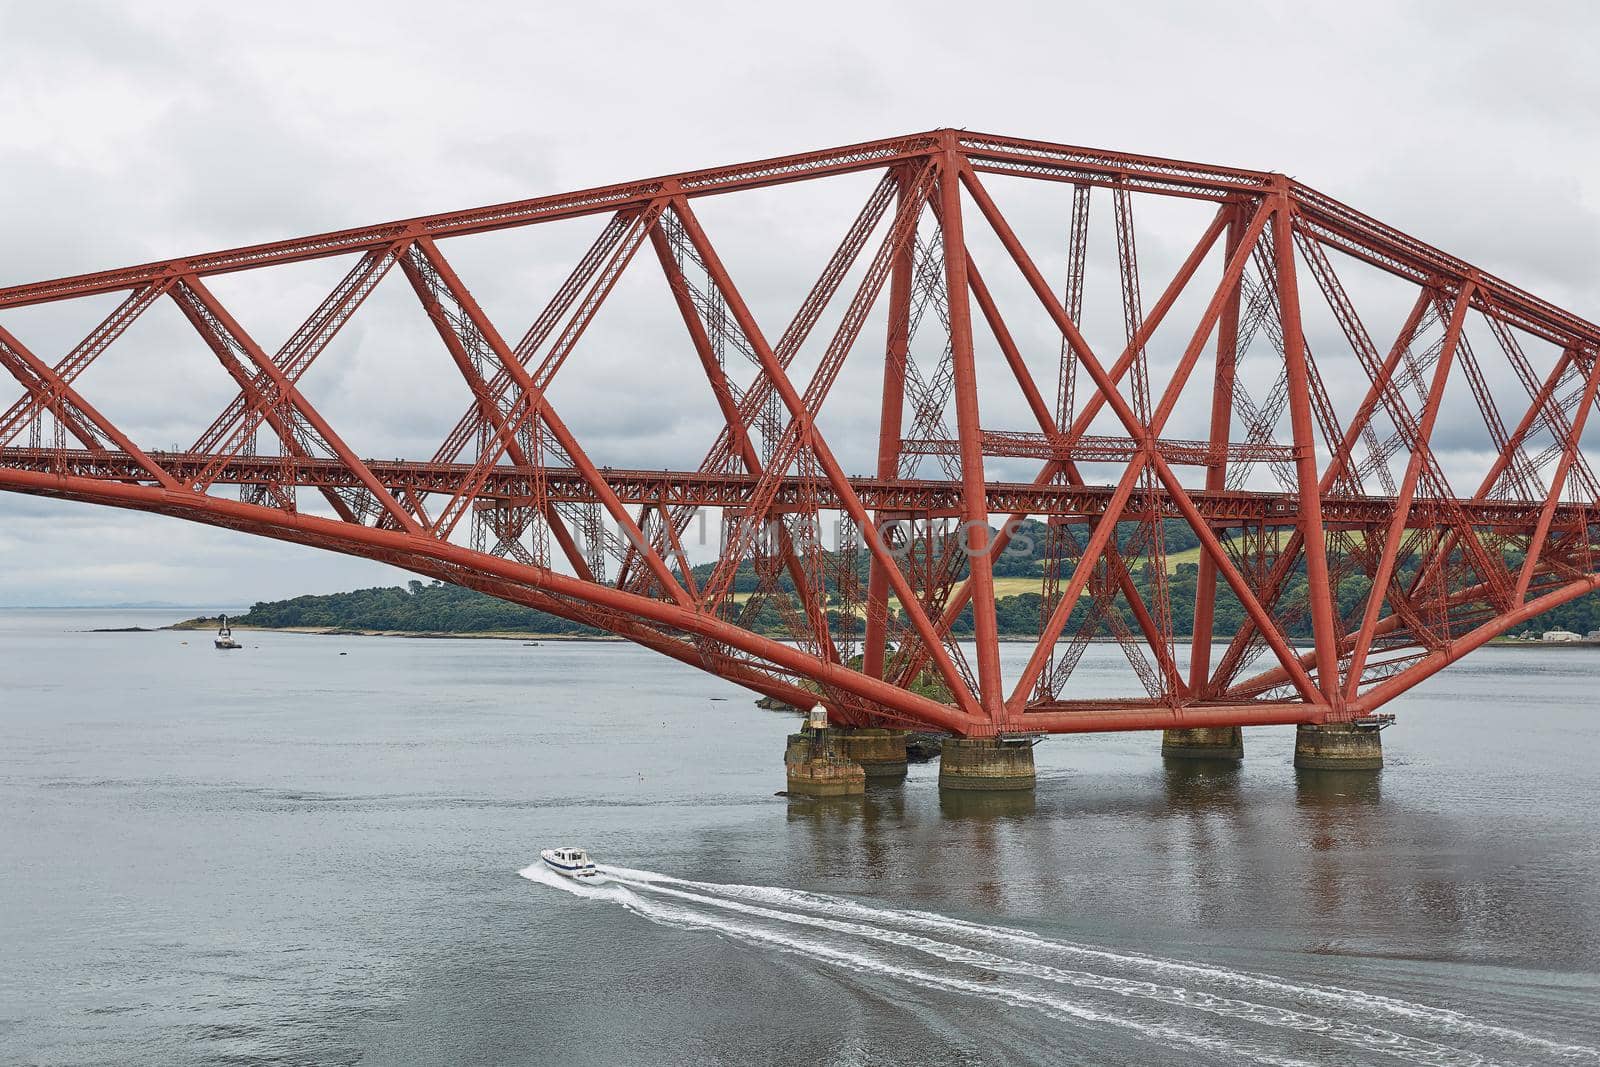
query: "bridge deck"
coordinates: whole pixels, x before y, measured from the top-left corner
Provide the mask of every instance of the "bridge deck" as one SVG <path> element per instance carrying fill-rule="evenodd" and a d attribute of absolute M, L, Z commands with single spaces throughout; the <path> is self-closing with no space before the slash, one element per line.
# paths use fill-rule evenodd
<path fill-rule="evenodd" d="M 296 485 L 308 488 L 361 489 L 361 479 L 337 459 L 146 452 L 148 456 L 181 481 L 192 481 L 216 465 L 216 484 L 241 486 Z M 699 506 L 737 509 L 748 503 L 760 478 L 754 474 L 602 468 L 604 480 L 621 502 L 633 505 Z M 989 481 L 985 488 L 992 513 L 1019 512 L 1037 516 L 1094 517 L 1103 514 L 1116 489 L 1108 485 L 1075 486 Z M 963 513 L 960 481 L 848 477 L 848 482 L 864 505 L 876 511 L 920 517 L 960 517 Z M 150 475 L 130 456 L 81 450 L 11 448 L 0 448 L 0 467 L 140 484 L 150 482 Z M 1293 526 L 1301 514 L 1295 494 L 1195 489 L 1189 495 L 1204 516 L 1215 523 Z M 473 470 L 472 464 L 373 459 L 363 462 L 391 493 L 451 493 Z M 1376 529 L 1391 523 L 1398 502 L 1392 496 L 1322 496 L 1323 521 L 1328 528 Z M 1542 501 L 1454 500 L 1475 527 L 1505 533 L 1529 532 L 1538 524 Z M 844 505 L 828 483 L 792 477 L 781 480 L 772 510 L 842 509 Z M 477 498 L 507 504 L 529 504 L 536 475 L 528 469 L 501 463 L 492 469 Z M 578 469 L 568 467 L 541 468 L 545 498 L 553 502 L 598 503 L 601 497 Z M 1553 510 L 1552 523 L 1559 528 L 1600 520 L 1595 507 L 1566 502 Z M 1407 515 L 1407 529 L 1436 525 L 1445 502 L 1417 499 Z M 1151 516 L 1147 498 L 1136 494 L 1121 514 L 1130 521 Z M 1163 491 L 1155 492 L 1163 516 L 1179 520 L 1182 514 Z"/>

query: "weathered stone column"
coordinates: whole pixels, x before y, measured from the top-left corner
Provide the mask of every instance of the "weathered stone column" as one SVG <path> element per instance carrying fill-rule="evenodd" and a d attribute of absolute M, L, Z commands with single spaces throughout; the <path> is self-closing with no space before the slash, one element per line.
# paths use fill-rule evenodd
<path fill-rule="evenodd" d="M 1380 726 L 1351 722 L 1341 722 L 1316 725 L 1300 724 L 1297 729 L 1294 763 L 1295 768 L 1311 770 L 1379 770 L 1383 765 Z"/>
<path fill-rule="evenodd" d="M 903 780 L 907 774 L 907 745 L 908 731 L 866 727 L 861 728 L 847 727 L 835 729 L 844 756 L 860 764 L 868 780 L 879 781 Z"/>
<path fill-rule="evenodd" d="M 944 741 L 940 761 L 940 788 L 959 790 L 1031 790 L 1035 784 L 1035 770 L 1033 754 L 1033 739 L 949 738 Z"/>
<path fill-rule="evenodd" d="M 1169 759 L 1242 760 L 1244 755 L 1242 731 L 1241 727 L 1199 727 L 1186 729 L 1170 729 L 1163 731 L 1161 757 Z"/>
<path fill-rule="evenodd" d="M 845 755 L 835 730 L 814 730 L 788 735 L 785 757 L 787 788 L 788 794 L 820 797 L 863 795 L 865 790 L 866 773 L 861 765 Z"/>

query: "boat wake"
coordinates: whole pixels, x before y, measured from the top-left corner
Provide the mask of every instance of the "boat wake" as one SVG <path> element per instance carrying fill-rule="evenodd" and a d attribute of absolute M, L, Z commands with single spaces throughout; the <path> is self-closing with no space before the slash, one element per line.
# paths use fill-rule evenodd
<path fill-rule="evenodd" d="M 1474 1018 L 1465 1013 L 1335 986 L 1311 984 L 1218 966 L 1113 950 L 919 911 L 870 906 L 846 897 L 774 887 L 702 882 L 601 864 L 599 877 L 576 882 L 536 863 L 519 872 L 525 878 L 584 899 L 616 904 L 657 924 L 713 931 L 744 943 L 776 949 L 853 973 L 1037 1011 L 1047 1017 L 1124 1034 L 1187 1053 L 1192 1058 L 1294 1065 L 1318 1063 L 1342 1049 L 1341 1059 L 1445 1065 L 1554 1062 L 1600 1064 L 1600 1049 L 1566 1043 Z"/>

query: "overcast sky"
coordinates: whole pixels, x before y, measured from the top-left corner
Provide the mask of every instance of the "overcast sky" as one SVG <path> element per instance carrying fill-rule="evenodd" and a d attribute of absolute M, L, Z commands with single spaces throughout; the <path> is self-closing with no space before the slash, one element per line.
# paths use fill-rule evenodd
<path fill-rule="evenodd" d="M 1490 4 L 1011 4 L 418 4 L 43 4 L 0 0 L 0 285 L 945 126 L 1282 171 L 1592 319 L 1600 317 L 1600 85 L 1600 18 L 1586 5 L 1545 5 L 1521 15 Z M 214 607 L 406 578 L 389 568 L 163 519 L 0 494 L 0 606 L 154 601 Z M 599 461 L 637 467 L 696 462 L 716 421 L 701 378 L 693 389 L 655 347 L 684 339 L 659 291 L 602 316 L 556 400 Z M 426 455 L 464 408 L 465 392 L 434 380 L 444 355 L 397 271 L 307 378 L 307 390 L 363 455 Z M 857 177 L 820 193 L 753 194 L 744 206 L 705 206 L 705 220 L 774 338 L 874 180 Z M 83 379 L 84 391 L 151 447 L 188 442 L 230 396 L 229 383 L 170 306 L 160 307 Z M 445 251 L 508 335 L 518 336 L 599 222 L 448 244 Z M 345 269 L 326 262 L 279 273 L 272 287 L 221 278 L 215 289 L 271 349 Z M 107 306 L 0 312 L 2 322 L 53 362 Z M 1142 218 L 1171 224 L 1141 242 L 1147 305 L 1206 219 L 1157 209 Z M 876 402 L 869 375 L 828 412 L 848 467 L 865 471 Z M 1044 239 L 1064 222 L 1059 200 L 1015 207 L 1019 226 Z M 1022 339 L 1047 353 L 1047 323 L 1034 323 Z M 0 405 L 20 391 L 0 383 Z"/>

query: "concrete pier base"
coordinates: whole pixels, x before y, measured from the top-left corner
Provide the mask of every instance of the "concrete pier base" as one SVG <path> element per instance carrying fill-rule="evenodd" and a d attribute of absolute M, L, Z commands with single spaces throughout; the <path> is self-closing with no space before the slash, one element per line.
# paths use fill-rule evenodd
<path fill-rule="evenodd" d="M 1296 768 L 1308 770 L 1338 770 L 1371 771 L 1381 769 L 1383 764 L 1380 730 L 1378 726 L 1349 722 L 1315 725 L 1298 725 L 1293 763 Z"/>
<path fill-rule="evenodd" d="M 908 731 L 868 727 L 864 728 L 837 728 L 836 733 L 843 755 L 861 765 L 868 780 L 876 782 L 902 781 L 906 776 L 908 763 L 907 747 Z"/>
<path fill-rule="evenodd" d="M 944 742 L 940 760 L 940 789 L 945 790 L 1032 790 L 1036 784 L 1032 740 L 949 738 Z"/>
<path fill-rule="evenodd" d="M 860 764 L 846 756 L 835 730 L 808 731 L 789 735 L 785 755 L 787 790 L 788 794 L 817 797 L 858 796 L 865 793 L 866 772 Z"/>
<path fill-rule="evenodd" d="M 1201 727 L 1186 729 L 1171 729 L 1163 731 L 1161 755 L 1166 759 L 1187 759 L 1240 761 L 1244 755 L 1242 731 L 1241 727 Z"/>

